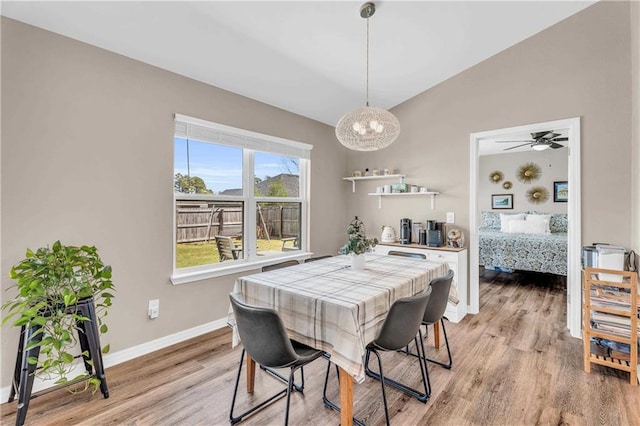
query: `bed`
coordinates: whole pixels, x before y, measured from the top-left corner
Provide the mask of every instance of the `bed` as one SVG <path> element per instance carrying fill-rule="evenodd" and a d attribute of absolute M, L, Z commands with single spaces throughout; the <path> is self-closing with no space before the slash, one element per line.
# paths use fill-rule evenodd
<path fill-rule="evenodd" d="M 567 214 L 546 214 L 531 212 L 502 214 L 497 212 L 482 212 L 482 225 L 479 229 L 479 263 L 487 269 L 492 269 L 505 271 L 520 270 L 548 273 L 567 276 Z M 525 227 L 527 218 L 531 221 L 542 220 L 548 222 L 535 231 L 541 231 L 544 226 L 544 232 L 533 232 Z M 505 219 L 508 215 L 514 219 L 507 218 L 508 222 L 505 226 Z"/>

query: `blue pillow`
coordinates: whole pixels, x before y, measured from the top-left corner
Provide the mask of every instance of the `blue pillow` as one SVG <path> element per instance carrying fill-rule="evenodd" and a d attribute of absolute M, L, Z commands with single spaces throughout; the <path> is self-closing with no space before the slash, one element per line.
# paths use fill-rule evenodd
<path fill-rule="evenodd" d="M 550 219 L 549 228 L 551 233 L 568 233 L 568 214 L 564 213 L 552 213 Z M 529 211 L 528 214 L 550 214 L 548 213 L 542 213 L 534 211 Z"/>
<path fill-rule="evenodd" d="M 550 222 L 550 231 L 553 233 L 566 233 L 568 230 L 568 215 L 560 213 L 561 214 L 552 214 Z"/>
<path fill-rule="evenodd" d="M 501 226 L 500 216 L 498 212 L 483 211 L 481 212 L 482 224 L 482 228 L 489 229 L 495 229 L 500 230 Z"/>

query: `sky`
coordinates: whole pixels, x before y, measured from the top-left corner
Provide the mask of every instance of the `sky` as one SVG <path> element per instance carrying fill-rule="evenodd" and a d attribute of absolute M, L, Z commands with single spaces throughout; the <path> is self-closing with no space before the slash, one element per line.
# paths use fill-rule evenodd
<path fill-rule="evenodd" d="M 208 189 L 212 189 L 216 194 L 228 189 L 242 188 L 242 149 L 189 139 L 189 168 L 187 168 L 187 139 L 175 137 L 174 142 L 174 174 L 179 173 L 186 175 L 188 171 L 192 177 L 198 176 L 204 180 Z M 298 168 L 290 162 L 288 157 L 256 151 L 255 156 L 255 175 L 263 180 L 267 176 L 275 176 L 282 173 L 288 173 L 299 174 Z"/>

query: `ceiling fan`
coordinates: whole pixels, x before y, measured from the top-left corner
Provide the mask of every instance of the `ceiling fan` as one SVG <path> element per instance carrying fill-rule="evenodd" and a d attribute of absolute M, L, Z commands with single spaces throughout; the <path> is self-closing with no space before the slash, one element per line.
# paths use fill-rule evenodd
<path fill-rule="evenodd" d="M 561 137 L 561 133 L 556 133 L 552 131 L 543 131 L 539 132 L 531 133 L 531 140 L 513 141 L 495 141 L 498 143 L 510 143 L 525 142 L 521 144 L 503 149 L 505 150 L 509 150 L 528 145 L 530 145 L 533 150 L 541 151 L 549 148 L 556 149 L 565 146 L 557 142 L 568 141 L 568 137 Z"/>

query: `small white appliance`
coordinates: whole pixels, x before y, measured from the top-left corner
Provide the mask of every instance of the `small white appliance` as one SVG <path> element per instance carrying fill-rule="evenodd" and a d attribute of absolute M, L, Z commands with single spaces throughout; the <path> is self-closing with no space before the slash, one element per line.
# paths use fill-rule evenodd
<path fill-rule="evenodd" d="M 611 245 L 606 245 L 596 245 L 597 257 L 597 268 L 616 270 L 624 270 L 624 260 L 625 248 Z M 621 282 L 623 277 L 621 275 L 607 274 L 600 274 L 599 278 L 602 280 L 617 282 Z"/>
<path fill-rule="evenodd" d="M 383 243 L 391 243 L 396 241 L 397 239 L 397 235 L 395 230 L 392 226 L 386 225 L 382 226 L 382 231 L 380 241 Z"/>

